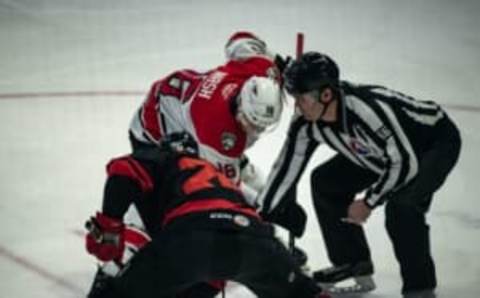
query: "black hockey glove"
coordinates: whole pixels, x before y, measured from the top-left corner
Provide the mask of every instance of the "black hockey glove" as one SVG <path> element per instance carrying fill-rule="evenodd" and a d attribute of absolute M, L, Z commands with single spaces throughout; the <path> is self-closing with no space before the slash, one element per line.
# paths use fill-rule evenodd
<path fill-rule="evenodd" d="M 293 57 L 288 56 L 282 57 L 282 56 L 277 54 L 274 59 L 274 63 L 277 67 L 282 77 L 283 77 L 283 74 L 288 65 L 293 61 L 292 58 Z"/>
<path fill-rule="evenodd" d="M 305 230 L 306 226 L 307 219 L 307 215 L 303 208 L 293 200 L 287 204 L 278 210 L 274 210 L 271 214 L 264 215 L 263 218 L 267 221 L 277 224 L 291 232 L 294 236 L 298 238 L 302 236 Z"/>

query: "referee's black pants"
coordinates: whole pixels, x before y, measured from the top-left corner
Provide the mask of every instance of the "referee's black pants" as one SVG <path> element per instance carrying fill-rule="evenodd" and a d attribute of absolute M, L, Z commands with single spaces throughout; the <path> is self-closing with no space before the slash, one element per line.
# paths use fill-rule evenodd
<path fill-rule="evenodd" d="M 234 280 L 246 286 L 260 298 L 312 298 L 321 291 L 312 279 L 301 273 L 284 245 L 274 238 L 272 230 L 261 226 L 262 224 L 251 218 L 248 226 L 242 227 L 241 223 L 235 227 L 225 228 L 225 222 L 230 219 L 213 218 L 211 227 L 205 228 L 205 220 L 179 220 L 170 224 L 143 249 L 134 257 L 121 276 L 115 279 L 112 288 L 101 298 L 172 298 L 199 283 L 217 280 Z"/>
<path fill-rule="evenodd" d="M 442 132 L 437 140 L 432 144 L 431 149 L 424 152 L 419 161 L 419 171 L 417 177 L 407 185 L 395 193 L 388 199 L 385 209 L 385 223 L 388 234 L 392 242 L 396 258 L 400 265 L 403 284 L 402 292 L 436 288 L 435 266 L 431 255 L 429 229 L 425 216 L 430 206 L 434 194 L 441 186 L 456 163 L 460 152 L 461 142 L 458 130 L 450 120 L 445 119 L 439 128 Z M 311 177 L 312 195 L 317 216 L 326 246 L 328 256 L 333 265 L 338 265 L 371 260 L 370 250 L 362 227 L 343 222 L 339 219 L 347 216 L 347 208 L 354 199 L 355 195 L 372 185 L 379 178 L 376 174 L 353 163 L 343 156 L 338 154 L 314 170 Z"/>

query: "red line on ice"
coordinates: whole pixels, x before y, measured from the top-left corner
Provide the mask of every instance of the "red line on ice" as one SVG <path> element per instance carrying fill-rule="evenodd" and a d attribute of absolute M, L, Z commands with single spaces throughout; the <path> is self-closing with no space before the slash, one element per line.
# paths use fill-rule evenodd
<path fill-rule="evenodd" d="M 36 92 L 14 93 L 0 93 L 0 100 L 8 100 L 27 99 L 42 98 L 83 97 L 81 98 L 100 97 L 134 97 L 146 95 L 146 91 L 130 90 L 104 90 L 102 91 L 81 91 L 59 92 Z M 480 113 L 480 106 L 476 106 L 463 104 L 445 104 L 439 103 L 443 106 L 449 109 L 454 110 L 468 112 Z"/>
<path fill-rule="evenodd" d="M 36 264 L 24 257 L 15 254 L 6 248 L 0 245 L 0 256 L 6 258 L 27 270 L 36 274 L 44 279 L 54 283 L 76 294 L 84 295 L 84 291 L 79 287 L 65 279 L 59 276 Z"/>
<path fill-rule="evenodd" d="M 20 99 L 43 98 L 47 98 L 70 97 L 94 97 L 127 96 L 137 96 L 145 94 L 145 92 L 129 90 L 108 90 L 106 91 L 81 91 L 59 92 L 36 92 L 14 93 L 0 93 L 0 99 L 4 100 L 7 99 Z"/>

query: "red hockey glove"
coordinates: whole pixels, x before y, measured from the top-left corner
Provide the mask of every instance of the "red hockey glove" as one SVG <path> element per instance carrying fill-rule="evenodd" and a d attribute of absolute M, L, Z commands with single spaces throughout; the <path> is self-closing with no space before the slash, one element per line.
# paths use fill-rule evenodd
<path fill-rule="evenodd" d="M 86 222 L 86 226 L 88 233 L 86 236 L 86 248 L 89 253 L 95 256 L 102 261 L 118 260 L 122 257 L 125 246 L 123 230 L 124 231 L 125 227 L 123 223 L 117 219 L 111 218 L 99 212 L 97 212 L 96 216 L 91 218 L 90 220 Z"/>

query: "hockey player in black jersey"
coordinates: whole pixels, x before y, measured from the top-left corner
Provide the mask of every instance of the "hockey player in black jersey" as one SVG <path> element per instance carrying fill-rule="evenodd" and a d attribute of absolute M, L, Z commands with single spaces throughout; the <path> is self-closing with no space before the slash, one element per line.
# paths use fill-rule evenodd
<path fill-rule="evenodd" d="M 119 273 L 101 287 L 93 287 L 88 298 L 149 298 L 200 297 L 196 295 L 183 296 L 194 286 L 206 282 L 226 280 L 233 280 L 245 285 L 259 297 L 268 298 L 329 298 L 311 278 L 303 274 L 286 249 L 273 235 L 273 228 L 263 221 L 253 207 L 249 206 L 238 187 L 210 163 L 198 157 L 198 148 L 192 137 L 184 132 L 165 136 L 159 148 L 147 148 L 126 156 L 114 159 L 107 166 L 108 177 L 105 186 L 102 210 L 87 222 L 89 232 L 86 238 L 87 251 L 103 262 L 115 262 L 122 267 Z M 140 239 L 144 246 L 123 266 L 122 257 L 127 248 L 127 233 L 123 218 L 131 204 L 136 204 L 151 240 Z M 129 236 L 128 243 L 133 241 Z"/>
<path fill-rule="evenodd" d="M 295 98 L 297 112 L 293 118 L 286 141 L 259 199 L 263 202 L 263 213 L 272 212 L 288 198 L 288 193 L 295 186 L 315 148 L 323 142 L 339 153 L 312 171 L 311 182 L 313 201 L 332 267 L 314 273 L 314 278 L 321 283 L 333 283 L 352 277 L 359 279 L 357 286 L 346 289 L 332 288 L 332 290 L 365 291 L 375 288 L 372 277 L 374 270 L 369 248 L 362 225 L 376 207 L 385 203 L 386 228 L 393 245 L 395 256 L 399 263 L 403 282 L 402 293 L 407 297 L 432 297 L 437 284 L 434 263 L 431 254 L 429 231 L 425 216 L 430 206 L 434 194 L 442 185 L 457 161 L 461 145 L 459 131 L 443 109 L 435 102 L 415 100 L 411 97 L 380 86 L 366 85 L 356 85 L 339 79 L 339 68 L 329 56 L 311 51 L 289 65 L 284 74 L 286 90 Z M 363 192 L 364 196 L 358 199 L 358 195 Z"/>

